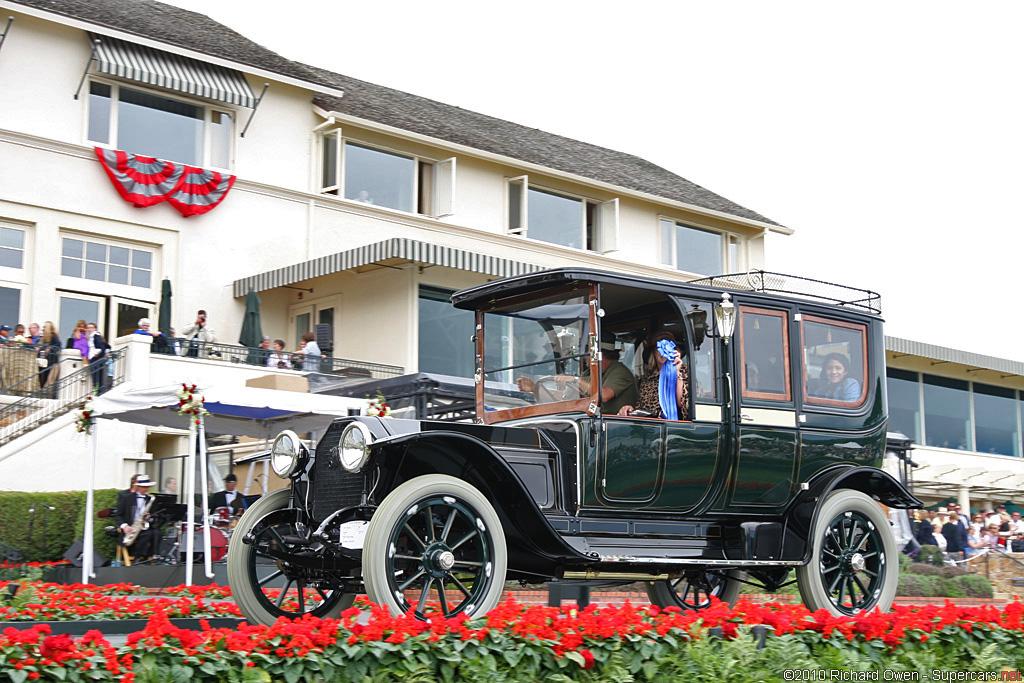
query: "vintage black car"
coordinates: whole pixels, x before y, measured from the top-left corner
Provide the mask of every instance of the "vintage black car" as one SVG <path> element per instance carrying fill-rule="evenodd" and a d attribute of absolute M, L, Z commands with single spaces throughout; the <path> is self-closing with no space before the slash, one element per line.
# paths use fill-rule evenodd
<path fill-rule="evenodd" d="M 583 269 L 558 269 L 497 281 L 454 293 L 452 303 L 475 314 L 477 423 L 356 416 L 332 422 L 310 453 L 293 432 L 277 436 L 271 455 L 274 470 L 292 484 L 252 505 L 241 520 L 229 550 L 229 579 L 238 604 L 249 619 L 266 623 L 284 614 L 337 615 L 359 592 L 397 612 L 481 615 L 498 604 L 507 581 L 643 583 L 653 604 L 700 609 L 714 596 L 733 601 L 743 581 L 777 590 L 793 569 L 804 603 L 842 615 L 890 605 L 897 585 L 897 549 L 883 505 L 903 508 L 921 505 L 897 480 L 879 469 L 885 448 L 887 415 L 883 336 L 878 296 L 871 292 L 757 271 L 684 284 Z M 640 380 L 652 371 L 657 335 L 675 342 L 687 371 L 686 398 L 675 420 L 646 414 L 616 415 L 614 398 L 592 381 L 615 357 Z"/>

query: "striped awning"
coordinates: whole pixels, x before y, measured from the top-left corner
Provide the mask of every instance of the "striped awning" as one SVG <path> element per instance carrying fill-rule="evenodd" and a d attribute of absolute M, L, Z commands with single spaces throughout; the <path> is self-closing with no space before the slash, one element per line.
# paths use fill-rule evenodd
<path fill-rule="evenodd" d="M 90 39 L 94 41 L 96 58 L 99 72 L 146 84 L 249 108 L 256 108 L 256 97 L 241 72 L 110 37 L 90 34 Z"/>
<path fill-rule="evenodd" d="M 380 242 L 337 253 L 237 280 L 233 284 L 234 297 L 243 297 L 251 290 L 259 292 L 342 271 L 359 269 L 370 266 L 385 267 L 413 263 L 442 266 L 500 277 L 508 277 L 543 270 L 541 266 L 403 238 L 393 238 Z"/>

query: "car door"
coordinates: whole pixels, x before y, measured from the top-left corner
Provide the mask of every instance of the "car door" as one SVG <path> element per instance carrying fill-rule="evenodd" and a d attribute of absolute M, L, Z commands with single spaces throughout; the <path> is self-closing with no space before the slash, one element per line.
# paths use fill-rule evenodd
<path fill-rule="evenodd" d="M 727 502 L 729 510 L 769 513 L 780 511 L 790 499 L 798 466 L 798 420 L 792 381 L 793 311 L 788 308 L 747 305 L 739 305 L 735 349 L 736 384 L 735 439 L 733 446 L 736 450 L 735 467 Z"/>

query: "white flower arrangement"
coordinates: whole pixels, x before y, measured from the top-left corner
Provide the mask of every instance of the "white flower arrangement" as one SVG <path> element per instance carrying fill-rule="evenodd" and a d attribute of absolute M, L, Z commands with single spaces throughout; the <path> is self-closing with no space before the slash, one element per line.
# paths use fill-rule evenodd
<path fill-rule="evenodd" d="M 176 393 L 179 399 L 178 410 L 178 415 L 189 416 L 194 418 L 197 425 L 201 416 L 210 414 L 205 408 L 205 399 L 202 395 L 197 393 L 197 385 L 182 383 L 182 388 Z"/>
<path fill-rule="evenodd" d="M 92 417 L 94 411 L 93 400 L 93 396 L 87 396 L 80 408 L 77 414 L 76 425 L 77 432 L 86 434 L 87 436 L 91 434 L 92 424 L 93 424 Z"/>
<path fill-rule="evenodd" d="M 392 413 L 390 406 L 386 402 L 385 398 L 380 390 L 378 390 L 376 398 L 370 399 L 366 414 L 370 416 L 381 417 L 390 417 Z"/>

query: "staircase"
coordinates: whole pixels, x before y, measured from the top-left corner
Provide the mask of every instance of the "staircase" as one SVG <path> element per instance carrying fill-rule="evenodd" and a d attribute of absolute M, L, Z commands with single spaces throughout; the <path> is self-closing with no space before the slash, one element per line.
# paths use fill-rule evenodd
<path fill-rule="evenodd" d="M 85 366 L 39 389 L 39 375 L 30 376 L 10 386 L 0 389 L 0 394 L 20 397 L 15 401 L 0 407 L 0 447 L 44 424 L 79 407 L 96 389 L 93 383 L 93 368 Z M 124 382 L 126 349 L 120 349 L 106 354 L 104 371 L 107 375 L 108 383 L 105 387 L 106 392 Z"/>

